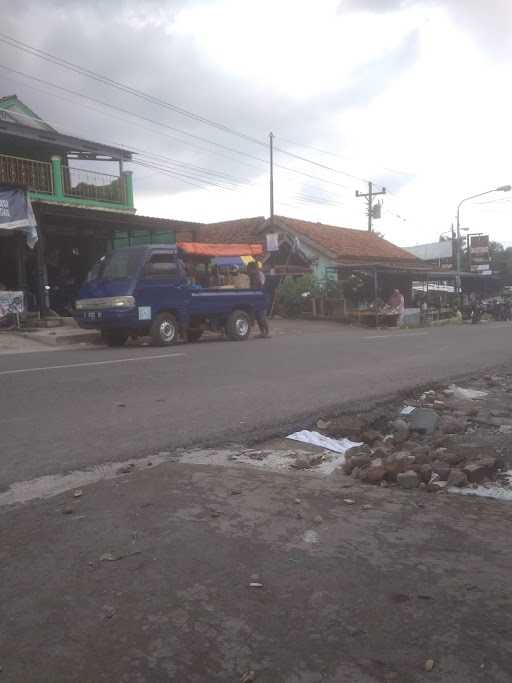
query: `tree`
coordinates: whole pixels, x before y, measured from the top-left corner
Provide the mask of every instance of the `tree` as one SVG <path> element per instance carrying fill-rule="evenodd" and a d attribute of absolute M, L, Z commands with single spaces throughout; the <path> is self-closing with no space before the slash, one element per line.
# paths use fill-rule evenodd
<path fill-rule="evenodd" d="M 505 284 L 512 284 L 512 248 L 509 247 L 505 249 L 501 243 L 497 242 L 491 242 L 489 246 L 489 251 L 491 267 L 492 271 L 502 276 Z"/>

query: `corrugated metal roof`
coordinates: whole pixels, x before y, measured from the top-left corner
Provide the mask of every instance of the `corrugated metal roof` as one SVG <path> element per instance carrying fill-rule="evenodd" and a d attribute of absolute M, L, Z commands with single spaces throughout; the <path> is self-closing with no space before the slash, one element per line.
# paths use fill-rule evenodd
<path fill-rule="evenodd" d="M 405 247 L 405 250 L 422 260 L 428 261 L 449 258 L 451 258 L 453 253 L 452 240 L 447 240 L 438 242 Z"/>

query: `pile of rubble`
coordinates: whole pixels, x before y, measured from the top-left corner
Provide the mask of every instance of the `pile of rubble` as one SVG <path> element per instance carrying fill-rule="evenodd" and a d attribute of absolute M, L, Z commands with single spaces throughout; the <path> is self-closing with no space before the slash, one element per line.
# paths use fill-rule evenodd
<path fill-rule="evenodd" d="M 504 377 L 492 375 L 475 381 L 470 389 L 452 385 L 443 389 L 427 391 L 416 399 L 372 417 L 361 415 L 344 416 L 322 424 L 324 433 L 334 437 L 345 437 L 363 444 L 347 452 L 344 467 L 345 473 L 361 481 L 382 486 L 395 485 L 405 489 L 422 488 L 432 492 L 452 487 L 477 486 L 484 482 L 493 481 L 505 465 L 503 445 L 510 441 L 506 434 L 512 433 L 512 374 Z M 495 433 L 500 439 L 488 438 Z"/>

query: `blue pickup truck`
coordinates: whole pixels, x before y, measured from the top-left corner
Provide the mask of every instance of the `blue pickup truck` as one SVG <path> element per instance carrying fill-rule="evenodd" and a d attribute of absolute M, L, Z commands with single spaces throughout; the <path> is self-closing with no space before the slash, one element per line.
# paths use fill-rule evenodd
<path fill-rule="evenodd" d="M 176 343 L 180 336 L 187 341 L 197 341 L 206 329 L 225 334 L 230 340 L 241 341 L 248 339 L 255 318 L 266 309 L 266 298 L 264 292 L 250 289 L 200 289 L 188 283 L 184 266 L 178 255 L 176 247 L 171 245 L 152 245 L 126 248 L 113 251 L 95 264 L 79 293 L 75 306 L 75 319 L 83 329 L 99 329 L 105 342 L 110 346 L 121 346 L 131 337 L 150 336 L 154 344 L 164 346 Z"/>

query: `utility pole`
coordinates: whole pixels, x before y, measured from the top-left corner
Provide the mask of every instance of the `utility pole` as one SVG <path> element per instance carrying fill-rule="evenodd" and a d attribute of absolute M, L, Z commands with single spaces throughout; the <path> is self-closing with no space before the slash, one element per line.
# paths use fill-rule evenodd
<path fill-rule="evenodd" d="M 270 164 L 270 218 L 272 219 L 274 216 L 274 198 L 273 175 L 273 144 L 274 134 L 270 131 L 269 138 Z"/>
<path fill-rule="evenodd" d="M 373 182 L 368 182 L 368 193 L 360 193 L 357 189 L 355 195 L 357 197 L 363 197 L 367 199 L 368 231 L 371 232 L 372 230 L 372 221 L 374 214 L 373 197 L 386 194 L 386 188 L 383 187 L 381 191 L 373 191 Z"/>

